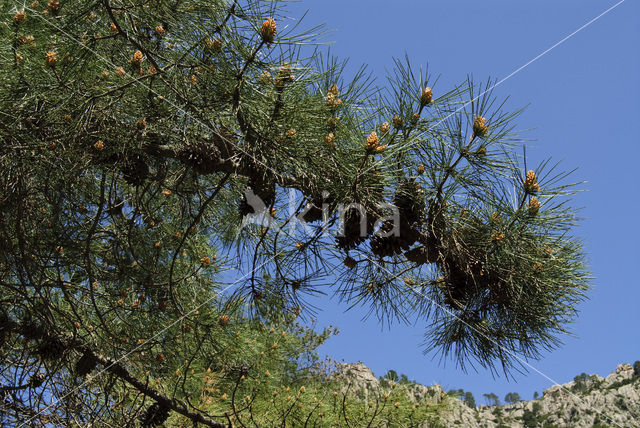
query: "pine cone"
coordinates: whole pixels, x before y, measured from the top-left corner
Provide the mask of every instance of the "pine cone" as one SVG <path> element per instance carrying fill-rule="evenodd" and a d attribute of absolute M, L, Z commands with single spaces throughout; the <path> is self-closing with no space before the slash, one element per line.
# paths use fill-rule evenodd
<path fill-rule="evenodd" d="M 95 369 L 96 365 L 97 365 L 97 361 L 91 353 L 87 352 L 82 355 L 82 357 L 76 362 L 75 369 L 76 373 L 78 377 L 83 377 L 88 374 Z"/>
<path fill-rule="evenodd" d="M 377 219 L 369 212 L 365 214 L 367 218 L 363 219 L 360 210 L 356 208 L 349 208 L 344 215 L 344 219 L 342 235 L 337 237 L 336 240 L 337 245 L 342 249 L 347 251 L 356 247 L 363 242 L 373 233 L 373 229 Z M 364 231 L 363 229 L 362 222 L 364 222 Z"/>
<path fill-rule="evenodd" d="M 196 173 L 203 175 L 211 174 L 215 171 L 215 167 L 220 158 L 220 152 L 213 142 L 199 142 L 201 143 L 190 144 L 186 146 L 179 152 L 178 157 L 183 163 L 193 168 Z"/>
<path fill-rule="evenodd" d="M 162 425 L 168 419 L 170 410 L 162 405 L 156 402 L 150 406 L 141 418 L 142 426 L 146 427 L 150 427 Z"/>
<path fill-rule="evenodd" d="M 486 136 L 490 128 L 490 126 L 486 124 L 486 120 L 483 116 L 477 115 L 474 120 L 473 125 L 473 131 L 476 136 L 481 137 L 481 138 Z"/>
<path fill-rule="evenodd" d="M 310 223 L 317 221 L 323 220 L 323 213 L 322 208 L 312 201 L 306 204 L 304 208 L 308 211 L 301 217 L 305 222 Z"/>
<path fill-rule="evenodd" d="M 264 21 L 260 29 L 260 34 L 264 42 L 270 45 L 274 40 L 276 34 L 277 28 L 275 20 L 273 18 L 269 18 Z"/>
<path fill-rule="evenodd" d="M 404 257 L 409 261 L 419 265 L 436 262 L 430 258 L 429 249 L 425 246 L 420 246 L 405 252 Z"/>
<path fill-rule="evenodd" d="M 255 173 L 249 177 L 248 188 L 254 194 L 250 196 L 250 200 L 247 199 L 247 194 L 245 193 L 242 200 L 239 205 L 239 209 L 240 215 L 244 217 L 249 214 L 256 213 L 256 208 L 260 209 L 264 203 L 264 208 L 268 208 L 274 203 L 276 196 L 276 188 L 275 183 L 267 178 L 262 176 L 257 173 Z"/>
<path fill-rule="evenodd" d="M 144 158 L 141 154 L 133 154 L 128 156 L 124 161 L 122 168 L 123 177 L 126 182 L 131 185 L 136 186 L 143 184 L 149 175 L 149 167 Z"/>
<path fill-rule="evenodd" d="M 403 125 L 403 121 L 401 117 L 398 115 L 394 115 L 392 119 L 392 123 L 395 128 L 397 129 L 401 129 Z"/>
<path fill-rule="evenodd" d="M 352 269 L 356 267 L 357 265 L 357 261 L 351 257 L 349 256 L 345 258 L 345 259 L 343 262 L 346 267 L 350 269 Z"/>
<path fill-rule="evenodd" d="M 529 194 L 535 194 L 540 191 L 540 187 L 537 181 L 537 176 L 533 170 L 529 170 L 526 175 L 523 185 L 525 190 Z"/>
<path fill-rule="evenodd" d="M 22 335 L 27 338 L 32 339 L 37 338 L 41 336 L 41 330 L 38 326 L 38 325 L 32 322 L 25 322 L 22 326 Z"/>
<path fill-rule="evenodd" d="M 394 224 L 390 221 L 385 222 L 382 226 L 380 232 L 371 239 L 371 249 L 373 253 L 381 257 L 390 256 L 401 253 L 408 250 L 417 240 L 419 236 L 419 232 L 406 222 L 401 220 L 399 227 L 399 235 L 392 234 L 388 236 L 382 236 L 380 235 L 390 233 L 393 229 Z"/>
<path fill-rule="evenodd" d="M 37 350 L 37 354 L 41 356 L 44 359 L 60 359 L 66 350 L 65 344 L 56 338 L 47 338 L 40 343 Z"/>
<path fill-rule="evenodd" d="M 420 102 L 422 107 L 423 106 L 424 106 L 431 103 L 433 98 L 433 93 L 431 88 L 427 87 L 421 92 Z"/>
<path fill-rule="evenodd" d="M 249 205 L 245 197 L 244 196 L 242 202 L 241 200 L 238 207 L 238 211 L 241 217 L 245 217 L 247 215 L 254 213 L 254 212 L 253 208 Z"/>
<path fill-rule="evenodd" d="M 0 312 L 0 349 L 2 349 L 5 341 L 5 338 L 10 328 L 8 315 L 4 312 Z"/>
<path fill-rule="evenodd" d="M 386 237 L 382 237 L 376 234 L 371 240 L 370 244 L 372 252 L 376 255 L 380 257 L 390 257 L 394 255 L 403 252 L 399 241 L 396 237 L 392 236 Z"/>
<path fill-rule="evenodd" d="M 29 384 L 32 388 L 37 388 L 41 386 L 44 382 L 44 376 L 41 374 L 37 373 L 30 377 Z"/>
<path fill-rule="evenodd" d="M 301 218 L 306 222 L 311 223 L 317 221 L 323 220 L 323 204 L 331 204 L 330 199 L 325 199 L 321 196 L 313 198 L 310 202 L 306 204 L 305 208 L 309 210 Z"/>
<path fill-rule="evenodd" d="M 532 216 L 533 215 L 537 214 L 540 208 L 540 203 L 537 197 L 532 197 L 529 202 L 528 207 L 529 212 Z"/>
<path fill-rule="evenodd" d="M 405 179 L 399 185 L 394 198 L 394 205 L 397 206 L 400 212 L 401 219 L 411 224 L 413 223 L 422 222 L 425 217 L 426 207 L 424 192 L 421 186 L 414 181 Z"/>

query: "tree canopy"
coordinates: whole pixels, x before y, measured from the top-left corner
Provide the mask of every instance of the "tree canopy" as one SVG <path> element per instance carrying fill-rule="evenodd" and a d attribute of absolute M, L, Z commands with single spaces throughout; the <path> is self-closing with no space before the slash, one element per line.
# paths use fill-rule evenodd
<path fill-rule="evenodd" d="M 396 60 L 386 83 L 377 85 L 364 69 L 349 77 L 342 62 L 313 47 L 323 29 L 288 19 L 286 3 L 257 0 L 53 0 L 28 3 L 7 1 L 0 6 L 0 183 L 0 387 L 5 423 L 26 424 L 45 418 L 56 424 L 95 420 L 152 425 L 164 421 L 169 411 L 195 423 L 217 426 L 240 420 L 255 400 L 279 387 L 318 373 L 316 348 L 332 331 L 315 332 L 294 323 L 313 314 L 304 298 L 315 293 L 336 293 L 348 308 L 363 307 L 381 322 L 426 322 L 425 349 L 453 358 L 462 368 L 479 366 L 507 372 L 557 346 L 589 284 L 581 244 L 571 233 L 578 217 L 568 201 L 575 187 L 551 160 L 530 168 L 521 154 L 524 143 L 513 122 L 518 112 L 508 112 L 491 91 L 491 81 L 479 85 L 471 79 L 445 90 L 426 69 L 413 67 L 408 58 Z"/>
<path fill-rule="evenodd" d="M 504 399 L 506 404 L 507 403 L 512 404 L 518 402 L 522 400 L 518 393 L 516 392 L 510 392 L 506 394 Z"/>
<path fill-rule="evenodd" d="M 484 397 L 487 404 L 487 405 L 494 406 L 498 406 L 500 405 L 500 401 L 498 396 L 494 393 L 487 393 L 483 394 L 483 398 Z"/>

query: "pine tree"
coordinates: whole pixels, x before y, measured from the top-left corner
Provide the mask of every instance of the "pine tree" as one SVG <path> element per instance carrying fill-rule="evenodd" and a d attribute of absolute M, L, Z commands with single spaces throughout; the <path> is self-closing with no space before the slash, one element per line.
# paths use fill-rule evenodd
<path fill-rule="evenodd" d="M 472 392 L 468 391 L 464 393 L 464 401 L 470 408 L 475 409 L 476 407 L 475 397 L 473 396 Z"/>
<path fill-rule="evenodd" d="M 517 392 L 510 392 L 505 395 L 505 403 L 509 403 L 512 404 L 522 400 Z"/>
<path fill-rule="evenodd" d="M 484 397 L 487 404 L 487 405 L 494 406 L 500 406 L 500 401 L 498 396 L 494 393 L 486 393 L 482 395 Z"/>
<path fill-rule="evenodd" d="M 331 290 L 349 306 L 365 306 L 382 321 L 429 320 L 424 345 L 456 360 L 463 368 L 475 364 L 509 373 L 521 360 L 557 346 L 589 284 L 581 244 L 570 232 L 578 219 L 566 200 L 575 188 L 549 160 L 530 170 L 518 155 L 523 142 L 514 130 L 515 113 L 505 112 L 490 90 L 491 82 L 479 86 L 470 80 L 450 90 L 441 90 L 428 72 L 415 69 L 408 60 L 397 60 L 386 86 L 376 88 L 364 70 L 348 77 L 341 61 L 299 48 L 316 42 L 323 29 L 286 25 L 286 3 L 257 0 L 158 0 L 137 3 L 120 0 L 53 0 L 28 3 L 10 1 L 0 4 L 0 252 L 0 378 L 4 424 L 57 423 L 81 419 L 120 425 L 136 420 L 151 427 L 173 417 L 217 427 L 252 416 L 252 403 L 269 391 L 256 386 L 268 370 L 278 382 L 294 383 L 304 362 L 316 364 L 313 349 L 327 334 L 297 329 L 294 319 L 307 316 L 304 296 Z M 280 353 L 281 342 L 269 339 L 270 328 L 298 337 Z M 298 219 L 306 220 L 307 230 L 292 228 Z M 224 404 L 205 410 L 207 398 Z M 288 212 L 290 195 L 295 195 L 295 211 Z"/>

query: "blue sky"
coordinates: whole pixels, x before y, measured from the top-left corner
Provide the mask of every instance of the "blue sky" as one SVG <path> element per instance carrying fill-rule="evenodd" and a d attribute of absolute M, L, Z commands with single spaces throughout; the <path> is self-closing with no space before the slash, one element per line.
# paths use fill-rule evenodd
<path fill-rule="evenodd" d="M 517 391 L 524 399 L 554 383 L 545 376 L 564 384 L 581 372 L 607 374 L 619 363 L 640 360 L 640 311 L 640 282 L 636 270 L 638 265 L 640 194 L 638 190 L 638 162 L 640 158 L 640 79 L 640 2 L 627 0 L 501 84 L 494 92 L 499 97 L 510 97 L 511 109 L 529 105 L 518 121 L 519 129 L 530 129 L 522 135 L 533 139 L 526 154 L 534 161 L 550 156 L 563 162 L 564 169 L 579 168 L 572 178 L 586 181 L 582 188 L 586 190 L 574 199 L 574 206 L 584 207 L 581 213 L 585 219 L 575 233 L 583 238 L 595 279 L 587 301 L 580 305 L 580 316 L 571 328 L 576 337 L 564 337 L 565 345 L 530 364 L 543 375 L 533 370 L 512 380 L 494 379 L 488 371 L 461 373 L 451 361 L 440 361 L 438 356 L 421 354 L 422 327 L 398 325 L 384 330 L 373 319 L 363 322 L 361 311 L 344 312 L 335 299 L 321 298 L 318 326 L 332 324 L 342 331 L 321 348 L 321 352 L 347 362 L 364 361 L 378 376 L 393 368 L 424 384 L 438 383 L 447 388 L 462 388 L 473 392 L 480 404 L 483 393 L 494 392 L 502 399 L 507 392 Z M 333 54 L 350 60 L 350 72 L 365 63 L 383 85 L 385 70 L 392 69 L 392 58 L 408 54 L 415 66 L 429 64 L 430 72 L 441 75 L 438 87 L 443 91 L 463 81 L 469 73 L 478 81 L 507 76 L 609 8 L 617 2 L 579 0 L 522 2 L 490 0 L 479 2 L 457 0 L 437 1 L 322 0 L 301 2 L 290 6 L 294 17 L 308 9 L 307 26 L 324 22 L 333 32 L 327 37 Z"/>

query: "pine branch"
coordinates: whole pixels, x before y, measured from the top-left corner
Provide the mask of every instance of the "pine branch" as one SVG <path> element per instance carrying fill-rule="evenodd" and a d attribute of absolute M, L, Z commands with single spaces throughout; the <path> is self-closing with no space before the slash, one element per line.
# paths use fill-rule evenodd
<path fill-rule="evenodd" d="M 141 393 L 151 398 L 162 406 L 186 417 L 194 423 L 200 423 L 211 428 L 227 428 L 228 425 L 212 419 L 206 415 L 189 410 L 186 405 L 176 399 L 171 399 L 138 379 L 118 361 L 104 356 L 85 343 L 70 336 L 49 334 L 42 327 L 33 324 L 29 325 L 17 323 L 11 320 L 3 319 L 2 331 L 18 333 L 28 339 L 35 340 L 40 342 L 51 341 L 58 343 L 65 352 L 72 350 L 78 351 L 103 366 L 103 371 L 114 375 L 127 383 Z"/>

